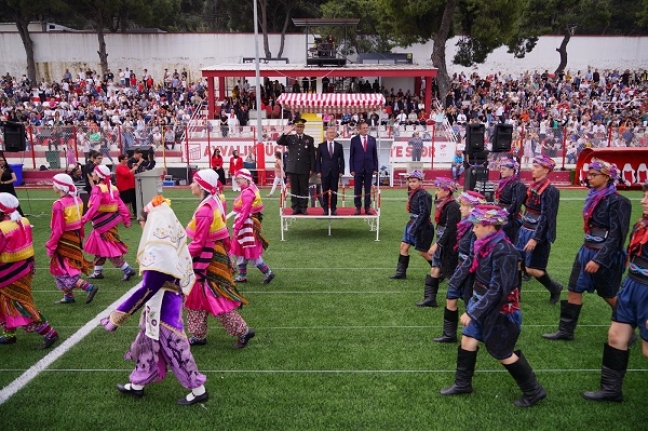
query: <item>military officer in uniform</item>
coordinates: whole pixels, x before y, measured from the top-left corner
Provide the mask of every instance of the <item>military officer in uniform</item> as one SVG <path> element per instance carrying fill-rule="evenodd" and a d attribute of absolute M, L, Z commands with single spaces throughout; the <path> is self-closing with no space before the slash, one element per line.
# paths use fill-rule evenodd
<path fill-rule="evenodd" d="M 303 214 L 307 216 L 307 212 L 309 193 L 309 178 L 316 170 L 316 163 L 314 142 L 314 138 L 308 135 L 304 134 L 306 120 L 300 119 L 295 121 L 294 127 L 289 126 L 283 134 L 277 139 L 277 144 L 284 146 L 288 149 L 288 155 L 285 166 L 289 178 L 291 190 L 291 206 L 293 210 L 293 215 Z"/>

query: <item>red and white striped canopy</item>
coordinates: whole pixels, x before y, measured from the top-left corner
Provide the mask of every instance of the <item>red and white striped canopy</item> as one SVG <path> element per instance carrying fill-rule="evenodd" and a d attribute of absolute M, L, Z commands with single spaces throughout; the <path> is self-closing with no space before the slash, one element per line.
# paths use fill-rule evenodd
<path fill-rule="evenodd" d="M 292 110 L 297 110 L 301 113 L 324 113 L 337 114 L 363 112 L 380 110 L 385 105 L 385 98 L 380 94 L 354 94 L 328 93 L 324 94 L 284 93 L 277 99 L 277 103 L 281 104 L 283 109 Z"/>

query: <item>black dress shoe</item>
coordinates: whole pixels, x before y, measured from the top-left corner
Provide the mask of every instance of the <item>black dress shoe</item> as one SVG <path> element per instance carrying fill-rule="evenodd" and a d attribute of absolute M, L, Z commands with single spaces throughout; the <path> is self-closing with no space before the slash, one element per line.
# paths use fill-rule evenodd
<path fill-rule="evenodd" d="M 354 215 L 361 215 L 361 210 L 358 208 L 357 208 L 354 213 Z"/>
<path fill-rule="evenodd" d="M 92 287 L 88 292 L 87 294 L 85 303 L 88 304 L 92 302 L 95 296 L 99 289 L 96 285 L 91 285 Z"/>
<path fill-rule="evenodd" d="M 190 401 L 185 397 L 181 398 L 176 402 L 180 405 L 188 406 L 194 404 L 206 402 L 209 398 L 207 390 L 206 392 L 201 395 L 197 396 L 193 396 L 195 397 Z"/>
<path fill-rule="evenodd" d="M 296 209 L 295 208 L 292 212 L 292 215 L 298 215 L 302 212 L 300 210 Z"/>
<path fill-rule="evenodd" d="M 323 215 L 328 215 L 328 209 L 323 209 Z"/>
<path fill-rule="evenodd" d="M 337 216 L 337 212 L 336 210 L 332 210 L 331 213 L 332 216 Z"/>
<path fill-rule="evenodd" d="M 238 337 L 237 341 L 238 342 L 231 347 L 234 349 L 241 349 L 245 348 L 248 343 L 250 339 L 254 338 L 255 334 L 255 333 L 254 329 L 250 328 L 249 328 L 247 333 Z"/>
<path fill-rule="evenodd" d="M 303 215 L 308 215 L 308 213 L 307 209 L 302 209 L 301 212 Z"/>
<path fill-rule="evenodd" d="M 54 343 L 59 340 L 59 335 L 56 333 L 50 337 L 47 337 L 47 336 L 43 338 L 43 341 L 39 347 L 39 349 L 47 349 L 51 347 Z"/>
<path fill-rule="evenodd" d="M 365 208 L 365 214 L 368 215 L 373 215 L 372 209 L 370 208 Z"/>
<path fill-rule="evenodd" d="M 137 390 L 132 388 L 132 384 L 131 386 L 127 388 L 125 384 L 117 384 L 117 389 L 122 393 L 131 395 L 137 398 L 141 398 L 144 394 L 144 390 L 143 389 Z"/>

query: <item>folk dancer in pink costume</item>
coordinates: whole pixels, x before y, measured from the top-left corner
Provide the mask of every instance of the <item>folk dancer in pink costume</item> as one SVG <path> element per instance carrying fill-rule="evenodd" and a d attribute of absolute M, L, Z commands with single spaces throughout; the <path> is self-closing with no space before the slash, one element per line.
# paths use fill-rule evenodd
<path fill-rule="evenodd" d="M 191 351 L 183 326 L 182 311 L 184 298 L 194 284 L 194 276 L 184 228 L 171 209 L 169 201 L 157 195 L 144 209 L 138 220 L 143 229 L 137 255 L 142 282 L 132 295 L 100 322 L 107 331 L 113 332 L 141 308 L 140 329 L 124 359 L 135 361 L 136 366 L 130 375 L 129 383 L 117 384 L 117 388 L 121 393 L 138 398 L 143 397 L 145 386 L 164 379 L 169 367 L 182 386 L 191 391 L 176 402 L 181 405 L 190 405 L 207 401 L 209 397 L 204 385 L 207 377 L 199 372 Z"/>
<path fill-rule="evenodd" d="M 203 170 L 195 173 L 191 187 L 192 194 L 201 199 L 200 203 L 186 229 L 188 235 L 192 240 L 188 248 L 193 261 L 193 267 L 196 277 L 195 285 L 186 300 L 185 307 L 187 311 L 187 328 L 190 335 L 190 345 L 205 345 L 208 328 L 207 321 L 208 314 L 213 315 L 223 326 L 229 335 L 237 337 L 237 343 L 232 346 L 237 349 L 244 348 L 255 333 L 236 310 L 243 304 L 247 305 L 247 300 L 240 295 L 232 278 L 234 272 L 228 252 L 230 245 L 229 233 L 226 223 L 224 198 L 219 198 L 218 175 L 212 170 Z"/>
<path fill-rule="evenodd" d="M 16 328 L 21 327 L 28 333 L 35 332 L 44 337 L 43 341 L 40 346 L 42 350 L 52 346 L 59 338 L 57 331 L 52 328 L 46 318 L 40 313 L 33 300 L 31 289 L 32 280 L 35 269 L 34 264 L 34 252 L 31 226 L 28 219 L 21 217 L 17 210 L 19 202 L 16 197 L 8 193 L 0 193 L 0 328 L 3 332 L 0 336 L 0 344 L 12 344 L 16 342 Z"/>
<path fill-rule="evenodd" d="M 94 264 L 94 272 L 88 278 L 93 279 L 104 279 L 103 266 L 108 258 L 116 268 L 121 268 L 123 273 L 122 280 L 127 281 L 136 275 L 136 271 L 126 262 L 123 256 L 128 252 L 128 246 L 120 239 L 117 226 L 121 220 L 127 229 L 131 224 L 129 211 L 120 198 L 118 189 L 112 186 L 110 179 L 111 173 L 105 165 L 96 165 L 93 174 L 94 185 L 89 200 L 88 210 L 82 219 L 83 224 L 92 221 L 93 229 L 89 236 L 84 248 L 87 253 L 95 255 Z"/>
<path fill-rule="evenodd" d="M 64 297 L 55 303 L 62 304 L 70 304 L 75 302 L 73 289 L 78 288 L 86 292 L 86 303 L 91 303 L 98 291 L 98 287 L 81 279 L 81 273 L 88 274 L 92 271 L 92 264 L 83 256 L 82 243 L 84 236 L 84 231 L 82 222 L 83 202 L 76 196 L 77 190 L 71 177 L 66 174 L 58 174 L 53 177 L 53 189 L 60 198 L 54 202 L 52 209 L 51 231 L 50 239 L 45 243 L 47 255 L 50 259 L 50 272 L 55 278 L 56 288 L 63 291 Z"/>
<path fill-rule="evenodd" d="M 264 208 L 259 191 L 254 182 L 250 171 L 242 168 L 236 175 L 236 180 L 242 190 L 238 197 L 234 200 L 233 210 L 236 214 L 233 229 L 233 240 L 231 246 L 231 254 L 237 256 L 237 263 L 239 274 L 235 279 L 236 282 L 247 282 L 247 264 L 251 261 L 264 275 L 262 283 L 267 284 L 271 282 L 275 276 L 263 259 L 262 255 L 269 244 L 261 232 L 262 212 Z"/>

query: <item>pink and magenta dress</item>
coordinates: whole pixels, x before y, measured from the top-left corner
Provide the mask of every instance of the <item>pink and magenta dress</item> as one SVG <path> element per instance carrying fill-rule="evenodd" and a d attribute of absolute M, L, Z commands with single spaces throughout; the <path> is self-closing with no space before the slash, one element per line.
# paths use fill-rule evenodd
<path fill-rule="evenodd" d="M 55 276 L 58 289 L 70 289 L 75 287 L 82 273 L 89 273 L 92 269 L 92 264 L 84 258 L 82 247 L 82 243 L 84 236 L 84 231 L 82 221 L 83 203 L 78 199 L 67 195 L 54 202 L 52 211 L 51 230 L 50 238 L 45 245 L 47 254 L 50 258 L 50 273 Z"/>
<path fill-rule="evenodd" d="M 120 198 L 118 189 L 115 187 L 108 188 L 106 184 L 99 184 L 93 187 L 89 200 L 88 210 L 82 219 L 82 224 L 92 220 L 93 229 L 88 238 L 85 244 L 84 249 L 87 253 L 103 257 L 120 257 L 127 253 L 128 249 L 127 245 L 121 240 L 116 226 L 121 222 L 127 227 L 131 226 L 130 213 Z"/>
<path fill-rule="evenodd" d="M 232 278 L 234 271 L 227 251 L 229 246 L 229 234 L 226 223 L 224 207 L 220 201 L 212 197 L 208 197 L 201 202 L 186 229 L 187 235 L 192 241 L 188 246 L 190 255 L 192 256 L 194 272 L 196 276 L 196 282 L 186 300 L 185 307 L 190 310 L 202 310 L 216 316 L 227 313 L 237 308 L 242 304 L 247 304 L 246 300 L 238 293 Z"/>
<path fill-rule="evenodd" d="M 34 251 L 31 226 L 27 218 L 22 218 L 21 223 L 5 220 L 0 222 L 0 325 L 8 329 L 26 326 L 33 322 L 41 322 L 41 316 L 34 303 L 31 291 L 31 285 L 34 269 Z"/>
<path fill-rule="evenodd" d="M 261 234 L 261 223 L 259 215 L 264 208 L 259 190 L 254 183 L 244 187 L 240 194 L 234 201 L 233 206 L 233 210 L 236 214 L 233 230 L 233 236 L 231 244 L 231 254 L 250 260 L 255 260 L 262 256 L 264 251 L 268 244 Z"/>

